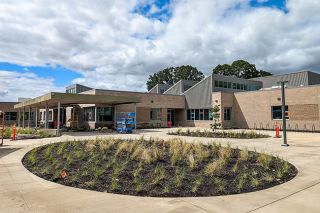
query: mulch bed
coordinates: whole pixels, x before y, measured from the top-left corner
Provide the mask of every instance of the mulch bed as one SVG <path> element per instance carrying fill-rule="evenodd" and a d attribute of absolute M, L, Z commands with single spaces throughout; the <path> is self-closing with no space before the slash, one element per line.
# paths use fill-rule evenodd
<path fill-rule="evenodd" d="M 259 155 L 258 153 L 250 151 L 248 160 L 244 162 L 240 160 L 240 149 L 232 149 L 232 154 L 228 163 L 222 170 L 217 172 L 212 175 L 206 175 L 204 171 L 207 165 L 211 162 L 218 159 L 218 154 L 213 152 L 193 169 L 191 169 L 185 159 L 180 159 L 176 165 L 172 165 L 169 149 L 170 143 L 159 143 L 155 146 L 163 151 L 163 155 L 154 162 L 148 163 L 144 161 L 132 159 L 130 152 L 122 152 L 116 155 L 119 145 L 124 140 L 116 140 L 118 141 L 107 150 L 104 150 L 96 143 L 91 151 L 87 151 L 87 141 L 80 141 L 66 142 L 47 145 L 32 150 L 25 155 L 22 161 L 23 165 L 32 173 L 44 179 L 65 185 L 79 188 L 112 193 L 141 196 L 162 197 L 186 197 L 209 196 L 228 195 L 255 191 L 264 189 L 278 185 L 290 180 L 296 176 L 297 170 L 294 166 L 278 158 L 273 157 L 267 169 L 257 162 Z M 289 166 L 280 178 L 276 173 L 281 170 L 285 162 Z M 152 147 L 151 142 L 144 143 L 146 147 Z M 268 175 L 274 177 L 271 181 L 266 179 Z M 253 180 L 259 180 L 258 184 L 253 184 Z M 161 171 L 165 174 L 161 177 Z M 206 149 L 208 146 L 201 145 Z M 237 170 L 234 169 L 237 163 Z M 178 182 L 179 177 L 183 177 Z M 240 181 L 242 184 L 240 188 Z"/>

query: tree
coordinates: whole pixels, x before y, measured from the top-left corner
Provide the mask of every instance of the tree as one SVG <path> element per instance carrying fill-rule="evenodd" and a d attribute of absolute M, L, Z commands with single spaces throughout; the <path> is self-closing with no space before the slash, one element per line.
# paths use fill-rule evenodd
<path fill-rule="evenodd" d="M 272 75 L 272 73 L 265 71 L 261 70 L 257 70 L 255 65 L 248 62 L 244 60 L 236 60 L 238 61 L 234 61 L 230 66 L 229 64 L 217 65 L 213 70 L 213 74 L 217 74 L 229 76 L 235 76 L 235 77 L 247 79 L 252 78 Z"/>
<path fill-rule="evenodd" d="M 212 124 L 210 124 L 210 128 L 214 131 L 221 126 L 220 119 L 220 109 L 219 105 L 214 105 L 212 109 L 210 109 L 210 113 L 214 123 Z"/>
<path fill-rule="evenodd" d="M 149 91 L 151 89 L 158 84 L 167 84 L 172 85 L 180 80 L 192 80 L 199 81 L 203 79 L 204 78 L 204 74 L 200 71 L 197 70 L 197 68 L 189 65 L 182 65 L 184 66 L 174 67 L 170 67 L 163 70 L 157 71 L 159 72 L 152 74 L 154 75 L 149 75 L 149 78 L 147 82 L 147 87 Z"/>

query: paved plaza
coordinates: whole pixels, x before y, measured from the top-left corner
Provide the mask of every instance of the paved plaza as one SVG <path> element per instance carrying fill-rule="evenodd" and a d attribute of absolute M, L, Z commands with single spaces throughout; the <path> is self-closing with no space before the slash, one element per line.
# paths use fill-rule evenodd
<path fill-rule="evenodd" d="M 263 151 L 283 158 L 297 167 L 299 171 L 298 175 L 293 180 L 278 186 L 264 190 L 244 194 L 210 197 L 164 198 L 139 197 L 98 192 L 69 187 L 47 181 L 36 176 L 27 171 L 20 161 L 26 153 L 33 148 L 44 144 L 77 139 L 101 137 L 139 137 L 170 138 L 179 136 L 170 136 L 166 134 L 169 129 L 151 129 L 149 130 L 139 130 L 134 134 L 129 135 L 115 134 L 99 134 L 95 132 L 85 133 L 71 133 L 57 138 L 11 141 L 5 139 L 4 146 L 0 147 L 0 212 L 101 212 L 179 212 L 183 213 L 200 212 L 282 212 L 320 212 L 320 133 L 300 133 L 288 132 L 288 139 L 289 147 L 281 147 L 281 139 L 270 138 L 258 139 L 217 139 L 186 137 L 179 137 L 189 142 L 199 141 L 203 142 L 216 141 L 225 146 L 229 141 L 233 147 L 246 148 L 252 150 Z M 262 131 L 273 136 L 274 132 Z"/>

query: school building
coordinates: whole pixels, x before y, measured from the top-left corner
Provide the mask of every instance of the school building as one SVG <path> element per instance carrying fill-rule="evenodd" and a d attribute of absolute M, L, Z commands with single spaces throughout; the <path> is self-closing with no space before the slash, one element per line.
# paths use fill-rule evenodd
<path fill-rule="evenodd" d="M 173 126 L 196 127 L 209 127 L 213 120 L 210 111 L 214 105 L 220 106 L 220 119 L 223 128 L 266 129 L 274 129 L 277 122 L 281 125 L 282 121 L 281 106 L 281 93 L 278 81 L 287 81 L 285 90 L 286 100 L 287 129 L 298 131 L 320 131 L 320 74 L 308 71 L 248 79 L 242 79 L 230 76 L 211 75 L 199 82 L 193 81 L 181 80 L 173 85 L 158 84 L 148 92 L 139 92 L 96 89 L 77 84 L 67 87 L 65 93 L 52 92 L 35 98 L 22 100 L 15 102 L 0 102 L 0 110 L 5 111 L 5 119 L 7 124 L 15 123 L 19 126 L 26 127 L 60 128 L 64 126 L 72 128 L 87 128 L 94 129 L 100 127 L 106 127 L 113 128 L 121 113 L 136 112 L 136 128 L 167 127 L 169 120 Z"/>

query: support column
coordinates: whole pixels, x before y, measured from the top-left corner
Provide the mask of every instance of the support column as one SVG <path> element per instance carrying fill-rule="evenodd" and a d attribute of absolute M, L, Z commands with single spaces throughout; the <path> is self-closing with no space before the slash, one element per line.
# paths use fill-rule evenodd
<path fill-rule="evenodd" d="M 95 105 L 95 124 L 97 121 L 97 107 Z"/>
<path fill-rule="evenodd" d="M 30 128 L 30 120 L 31 112 L 31 108 L 29 105 L 28 114 L 28 128 Z"/>
<path fill-rule="evenodd" d="M 22 114 L 23 119 L 22 124 L 23 128 L 25 128 L 25 107 L 23 107 L 23 116 Z"/>
<path fill-rule="evenodd" d="M 36 107 L 35 110 L 35 128 L 39 127 L 38 126 L 38 107 Z"/>
<path fill-rule="evenodd" d="M 45 129 L 48 129 L 48 123 L 49 111 L 48 104 L 46 101 L 45 110 Z"/>
<path fill-rule="evenodd" d="M 21 120 L 20 122 L 21 116 L 21 112 L 19 108 L 18 115 L 18 126 L 20 129 L 20 124 Z"/>
<path fill-rule="evenodd" d="M 135 123 L 134 128 L 136 131 L 137 121 L 137 110 L 136 103 L 134 104 L 135 112 Z"/>
<path fill-rule="evenodd" d="M 60 101 L 58 102 L 58 106 L 57 121 L 57 135 L 55 136 L 59 136 L 60 134 Z"/>
<path fill-rule="evenodd" d="M 117 130 L 117 117 L 116 112 L 117 114 L 116 105 L 114 105 L 114 106 L 114 129 Z"/>
<path fill-rule="evenodd" d="M 61 123 L 64 124 L 64 112 L 65 108 L 63 106 L 62 109 L 62 116 Z"/>

